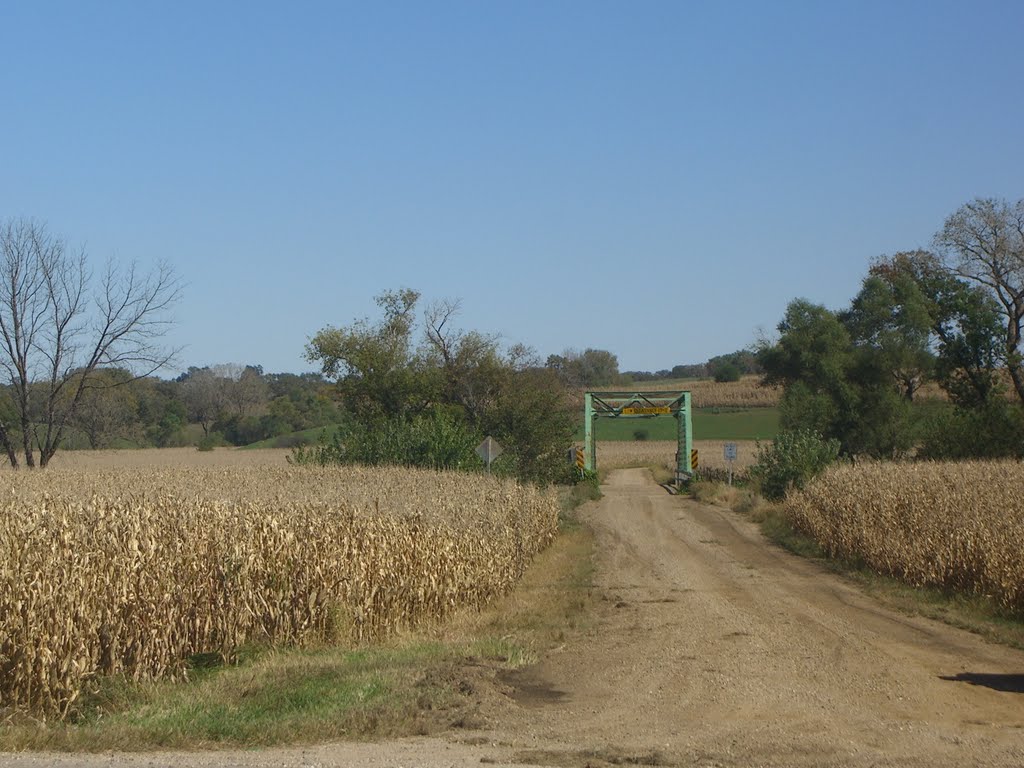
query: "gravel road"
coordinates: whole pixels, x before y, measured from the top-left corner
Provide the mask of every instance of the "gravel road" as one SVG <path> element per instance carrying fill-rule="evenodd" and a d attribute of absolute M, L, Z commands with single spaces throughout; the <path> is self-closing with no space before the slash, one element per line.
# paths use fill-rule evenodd
<path fill-rule="evenodd" d="M 423 766 L 427 768 L 470 765 L 865 766 L 1024 766 L 1024 653 L 986 643 L 973 635 L 932 621 L 893 614 L 821 568 L 767 545 L 753 525 L 730 513 L 664 493 L 643 470 L 620 470 L 611 475 L 602 501 L 584 508 L 582 516 L 596 531 L 598 608 L 588 629 L 532 667 L 494 681 L 503 696 L 492 697 L 481 714 L 485 730 L 375 744 L 331 744 L 316 747 L 245 752 L 86 756 L 0 755 L 0 763 L 18 767 L 56 764 L 68 768 L 103 766 Z"/>

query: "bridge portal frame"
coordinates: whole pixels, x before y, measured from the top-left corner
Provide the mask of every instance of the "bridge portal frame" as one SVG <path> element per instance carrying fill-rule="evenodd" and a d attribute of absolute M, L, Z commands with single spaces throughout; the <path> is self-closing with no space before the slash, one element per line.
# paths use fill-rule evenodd
<path fill-rule="evenodd" d="M 676 484 L 681 484 L 694 476 L 691 461 L 693 447 L 691 393 L 687 391 L 586 391 L 585 395 L 584 438 L 585 468 L 590 471 L 597 471 L 596 441 L 597 419 L 602 418 L 648 419 L 671 416 L 677 420 Z"/>

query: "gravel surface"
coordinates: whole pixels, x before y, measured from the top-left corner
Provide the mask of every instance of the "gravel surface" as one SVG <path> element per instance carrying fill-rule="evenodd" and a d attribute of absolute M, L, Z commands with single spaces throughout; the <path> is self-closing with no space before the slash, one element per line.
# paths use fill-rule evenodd
<path fill-rule="evenodd" d="M 730 513 L 664 493 L 643 470 L 620 470 L 611 475 L 603 501 L 584 507 L 582 515 L 597 533 L 597 609 L 589 628 L 549 654 L 538 665 L 494 680 L 497 695 L 481 699 L 483 730 L 373 744 L 331 744 L 314 747 L 237 752 L 89 755 L 0 755 L 0 764 L 18 767 L 54 765 L 76 768 L 99 766 L 422 766 L 426 768 L 478 765 L 859 766 L 1024 766 L 1024 653 L 990 644 L 970 634 L 933 621 L 892 613 L 821 568 L 767 545 L 753 525 Z"/>

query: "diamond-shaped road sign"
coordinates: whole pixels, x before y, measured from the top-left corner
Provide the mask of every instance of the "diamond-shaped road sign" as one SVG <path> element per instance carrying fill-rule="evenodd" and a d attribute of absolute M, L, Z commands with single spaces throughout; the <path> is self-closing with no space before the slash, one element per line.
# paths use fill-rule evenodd
<path fill-rule="evenodd" d="M 476 453 L 480 458 L 486 462 L 489 470 L 492 461 L 502 454 L 503 449 L 497 441 L 493 437 L 487 436 L 476 449 Z"/>

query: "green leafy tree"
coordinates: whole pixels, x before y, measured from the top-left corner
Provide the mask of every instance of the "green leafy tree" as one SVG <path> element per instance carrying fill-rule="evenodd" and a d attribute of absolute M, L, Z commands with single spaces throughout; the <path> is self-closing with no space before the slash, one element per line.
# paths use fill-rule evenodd
<path fill-rule="evenodd" d="M 736 382 L 740 380 L 741 376 L 740 368 L 735 364 L 731 362 L 725 362 L 715 367 L 713 377 L 715 381 L 719 383 Z"/>
<path fill-rule="evenodd" d="M 375 300 L 384 315 L 376 324 L 364 319 L 343 327 L 327 327 L 319 331 L 306 346 L 306 360 L 319 365 L 323 376 L 336 381 L 339 395 L 347 410 L 355 417 L 368 423 L 395 415 L 410 416 L 424 411 L 437 400 L 436 382 L 416 353 L 414 335 L 416 306 L 420 293 L 409 289 L 381 293 Z"/>
<path fill-rule="evenodd" d="M 970 407 L 990 402 L 999 395 L 1001 388 L 999 372 L 1005 362 L 1005 348 L 998 306 L 985 290 L 966 281 L 949 270 L 934 253 L 918 250 L 880 259 L 871 267 L 871 276 L 887 285 L 904 328 L 898 340 L 909 339 L 909 360 L 915 361 L 913 347 L 925 321 L 928 326 L 928 346 L 934 350 L 935 358 L 931 370 L 936 379 L 958 405 Z M 921 366 L 915 369 L 913 365 L 901 369 L 904 373 L 925 372 L 924 356 L 921 352 Z"/>
<path fill-rule="evenodd" d="M 782 431 L 771 444 L 758 446 L 757 462 L 750 473 L 758 481 L 762 495 L 769 500 L 780 501 L 793 488 L 801 489 L 812 479 L 820 474 L 837 459 L 840 449 L 839 440 L 823 438 L 819 433 L 809 429 Z"/>
<path fill-rule="evenodd" d="M 883 375 L 897 387 L 906 400 L 912 401 L 916 392 L 930 378 L 936 361 L 930 347 L 930 334 L 932 323 L 927 301 L 916 282 L 909 275 L 896 273 L 887 280 L 873 272 L 864 280 L 860 291 L 852 301 L 850 309 L 840 315 L 855 345 L 865 351 L 865 357 L 870 358 L 868 364 L 879 367 Z"/>
<path fill-rule="evenodd" d="M 546 367 L 556 372 L 567 387 L 584 388 L 610 386 L 619 383 L 621 378 L 617 356 L 606 350 L 588 348 L 581 352 L 572 349 L 566 350 L 560 355 L 550 355 L 546 362 Z"/>
<path fill-rule="evenodd" d="M 459 306 L 454 300 L 435 303 L 426 309 L 420 343 L 416 345 L 415 290 L 384 293 L 378 300 L 384 316 L 378 323 L 365 320 L 340 328 L 329 327 L 316 334 L 307 348 L 307 358 L 320 364 L 322 375 L 336 380 L 342 406 L 354 422 L 336 436 L 331 449 L 315 454 L 343 461 L 414 463 L 423 466 L 480 466 L 472 453 L 465 455 L 465 446 L 489 434 L 506 449 L 499 466 L 525 479 L 547 482 L 566 466 L 564 455 L 571 443 L 573 430 L 568 403 L 568 391 L 554 372 L 542 369 L 527 348 L 517 345 L 504 349 L 495 336 L 459 329 L 455 324 Z M 297 455 L 307 458 L 312 452 L 304 450 Z"/>
<path fill-rule="evenodd" d="M 827 439 L 836 439 L 843 454 L 889 457 L 905 454 L 914 444 L 912 416 L 907 400 L 894 385 L 890 361 L 881 349 L 868 345 L 859 346 L 840 315 L 805 300 L 796 300 L 790 304 L 778 328 L 780 335 L 777 342 L 762 349 L 760 359 L 766 384 L 784 387 L 780 405 L 781 426 L 784 430 L 817 432 Z"/>
<path fill-rule="evenodd" d="M 743 349 L 730 353 L 716 356 L 708 360 L 705 366 L 708 373 L 717 381 L 731 381 L 740 380 L 738 376 L 761 373 L 761 366 L 755 349 Z M 737 373 L 737 379 L 725 379 L 719 378 L 724 368 L 726 375 L 732 376 L 733 368 Z"/>

